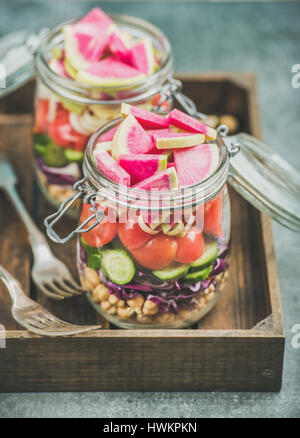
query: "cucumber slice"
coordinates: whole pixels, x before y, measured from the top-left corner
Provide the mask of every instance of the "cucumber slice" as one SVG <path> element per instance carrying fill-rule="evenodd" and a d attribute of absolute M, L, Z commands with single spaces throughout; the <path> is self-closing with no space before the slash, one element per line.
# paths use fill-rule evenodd
<path fill-rule="evenodd" d="M 205 280 L 209 275 L 212 269 L 213 265 L 212 264 L 207 267 L 201 270 L 198 270 L 194 272 L 190 272 L 185 275 L 184 278 L 189 282 L 191 282 L 196 283 L 196 282 Z"/>
<path fill-rule="evenodd" d="M 56 167 L 61 167 L 66 165 L 67 163 L 64 152 L 64 148 L 61 147 L 53 143 L 50 143 L 47 148 L 44 158 L 46 165 Z"/>
<path fill-rule="evenodd" d="M 80 238 L 80 242 L 84 250 L 88 256 L 92 254 L 100 255 L 102 252 L 100 248 L 94 247 L 87 244 L 82 236 Z"/>
<path fill-rule="evenodd" d="M 218 254 L 218 247 L 217 242 L 215 239 L 211 238 L 211 239 L 205 241 L 205 250 L 201 257 L 190 264 L 191 269 L 189 270 L 193 271 L 201 269 L 208 266 L 209 265 L 217 258 Z"/>
<path fill-rule="evenodd" d="M 101 266 L 101 258 L 102 258 L 101 254 L 97 254 L 93 253 L 89 255 L 88 254 L 87 266 L 95 270 L 100 270 Z"/>
<path fill-rule="evenodd" d="M 67 161 L 70 163 L 74 162 L 82 164 L 81 163 L 83 162 L 84 152 L 82 151 L 78 151 L 70 149 L 65 149 L 64 151 L 64 155 Z"/>
<path fill-rule="evenodd" d="M 34 142 L 44 146 L 49 146 L 47 145 L 51 143 L 51 140 L 47 134 L 39 133 L 35 133 L 34 136 Z"/>
<path fill-rule="evenodd" d="M 153 270 L 152 273 L 157 277 L 162 280 L 166 281 L 176 279 L 187 273 L 189 266 L 188 264 L 180 264 L 175 262 L 171 264 L 171 265 L 164 269 L 158 270 Z"/>
<path fill-rule="evenodd" d="M 129 253 L 123 249 L 111 249 L 103 252 L 102 261 L 102 266 L 105 272 L 111 281 L 117 284 L 126 284 L 130 282 L 133 278 L 135 274 L 135 266 L 133 261 Z"/>
<path fill-rule="evenodd" d="M 34 146 L 35 151 L 36 155 L 40 157 L 44 157 L 47 150 L 47 145 L 44 145 L 39 143 L 35 143 Z"/>

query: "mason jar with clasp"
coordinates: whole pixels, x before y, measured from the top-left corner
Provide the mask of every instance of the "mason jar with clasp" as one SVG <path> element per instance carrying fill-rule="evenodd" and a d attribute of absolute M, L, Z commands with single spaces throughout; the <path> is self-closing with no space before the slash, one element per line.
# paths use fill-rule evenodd
<path fill-rule="evenodd" d="M 99 137 L 114 128 L 121 120 L 117 119 L 100 128 L 90 139 L 85 154 L 83 169 L 84 178 L 75 185 L 75 194 L 60 206 L 59 211 L 45 219 L 48 236 L 55 242 L 62 243 L 77 235 L 77 249 L 74 259 L 77 263 L 80 280 L 87 293 L 87 298 L 96 310 L 116 326 L 129 329 L 144 328 L 185 328 L 197 322 L 212 309 L 222 291 L 229 267 L 231 220 L 230 205 L 227 186 L 228 182 L 247 200 L 259 209 L 290 229 L 300 232 L 300 176 L 294 169 L 262 142 L 246 134 L 229 137 L 226 126 L 219 126 L 215 143 L 218 147 L 219 161 L 216 170 L 207 178 L 195 185 L 169 191 L 145 191 L 119 185 L 105 177 L 97 168 L 93 156 Z M 79 198 L 81 202 L 79 226 L 66 237 L 60 237 L 54 230 L 54 226 Z"/>
<path fill-rule="evenodd" d="M 68 62 L 61 65 L 56 60 L 64 50 L 65 26 L 77 22 L 73 20 L 60 24 L 51 30 L 43 29 L 37 34 L 21 31 L 5 36 L 0 43 L 0 62 L 6 70 L 6 87 L 0 90 L 0 98 L 22 85 L 36 74 L 35 114 L 33 138 L 35 170 L 40 188 L 49 201 L 57 205 L 72 194 L 74 183 L 82 178 L 82 165 L 85 147 L 91 134 L 110 121 L 120 116 L 121 103 L 129 103 L 148 110 L 154 109 L 166 111 L 171 109 L 174 96 L 196 114 L 196 110 L 192 102 L 180 92 L 181 83 L 173 78 L 173 56 L 170 44 L 163 32 L 153 25 L 139 18 L 115 14 L 111 14 L 110 17 L 122 33 L 123 29 L 133 39 L 150 39 L 155 53 L 155 67 L 152 73 L 127 84 L 96 86 L 78 82 Z M 75 207 L 69 213 L 76 214 Z M 5 50 L 1 51 L 2 45 Z M 63 74 L 59 68 L 63 69 Z"/>

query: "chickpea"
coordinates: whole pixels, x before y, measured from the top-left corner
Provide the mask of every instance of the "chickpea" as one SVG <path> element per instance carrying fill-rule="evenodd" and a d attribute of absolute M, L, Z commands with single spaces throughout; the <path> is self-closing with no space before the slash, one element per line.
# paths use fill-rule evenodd
<path fill-rule="evenodd" d="M 125 301 L 120 299 L 118 303 L 117 302 L 117 307 L 120 308 L 124 308 L 125 306 Z"/>
<path fill-rule="evenodd" d="M 206 307 L 206 303 L 204 298 L 202 296 L 198 302 L 197 308 L 198 310 L 202 310 Z"/>
<path fill-rule="evenodd" d="M 219 274 L 216 276 L 216 281 L 220 281 L 222 279 L 223 275 L 223 273 Z"/>
<path fill-rule="evenodd" d="M 84 277 L 85 287 L 90 290 L 92 290 L 98 286 L 100 282 L 99 277 L 96 271 L 88 267 L 85 267 L 84 273 Z"/>
<path fill-rule="evenodd" d="M 84 277 L 83 275 L 79 275 L 80 282 L 83 288 L 85 289 L 86 288 L 85 284 Z"/>
<path fill-rule="evenodd" d="M 216 128 L 218 126 L 219 122 L 219 117 L 215 115 L 209 115 L 208 118 L 208 125 L 213 128 Z"/>
<path fill-rule="evenodd" d="M 57 198 L 57 199 L 61 196 L 62 192 L 64 189 L 59 185 L 53 184 L 49 184 L 48 186 L 48 190 L 50 194 L 53 198 Z"/>
<path fill-rule="evenodd" d="M 144 303 L 144 298 L 140 296 L 137 296 L 128 300 L 127 301 L 128 306 L 133 309 L 136 313 L 141 313 L 141 309 Z"/>
<path fill-rule="evenodd" d="M 101 306 L 100 306 L 103 311 L 105 312 L 109 311 L 107 310 L 110 309 L 111 305 L 109 302 L 110 301 L 102 301 L 101 304 Z"/>
<path fill-rule="evenodd" d="M 195 313 L 195 310 L 181 309 L 178 315 L 178 319 L 181 319 L 185 321 L 190 321 L 192 320 Z"/>
<path fill-rule="evenodd" d="M 211 301 L 214 297 L 215 295 L 214 291 L 210 292 L 206 297 L 206 302 L 207 302 Z"/>
<path fill-rule="evenodd" d="M 154 315 L 158 313 L 158 305 L 152 301 L 150 300 L 146 300 L 143 307 L 143 314 L 146 315 Z"/>
<path fill-rule="evenodd" d="M 108 288 L 104 285 L 100 283 L 97 287 L 93 289 L 93 300 L 96 301 L 104 301 L 108 299 L 110 295 L 109 292 Z"/>
<path fill-rule="evenodd" d="M 134 312 L 135 311 L 131 308 L 127 306 L 126 307 L 117 309 L 117 313 L 121 320 L 122 319 L 127 319 L 131 317 Z"/>
<path fill-rule="evenodd" d="M 143 314 L 138 314 L 136 318 L 139 323 L 144 324 L 149 324 L 153 322 L 153 320 L 151 316 L 141 315 Z"/>
<path fill-rule="evenodd" d="M 230 134 L 231 134 L 237 131 L 239 123 L 238 122 L 237 118 L 231 115 L 224 115 L 220 117 L 219 122 L 220 124 L 224 124 L 227 125 Z"/>
<path fill-rule="evenodd" d="M 159 315 L 156 317 L 158 322 L 161 324 L 168 324 L 174 321 L 175 317 L 175 315 L 174 314 L 170 312 L 166 312 L 166 313 Z"/>
<path fill-rule="evenodd" d="M 115 306 L 111 306 L 107 311 L 107 313 L 112 315 L 117 313 L 117 307 Z"/>
<path fill-rule="evenodd" d="M 108 302 L 109 300 L 110 304 L 115 305 L 117 305 L 119 301 L 119 298 L 116 296 L 112 294 L 109 297 Z"/>

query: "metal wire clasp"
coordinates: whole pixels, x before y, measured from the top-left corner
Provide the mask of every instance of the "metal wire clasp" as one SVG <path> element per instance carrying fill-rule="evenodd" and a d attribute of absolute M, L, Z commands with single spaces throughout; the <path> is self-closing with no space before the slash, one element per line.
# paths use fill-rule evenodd
<path fill-rule="evenodd" d="M 182 88 L 182 83 L 178 80 L 173 78 L 169 78 L 168 82 L 163 86 L 161 92 L 161 96 L 157 105 L 154 109 L 158 111 L 160 110 L 164 102 L 169 100 L 173 97 L 182 107 L 187 113 L 193 117 L 204 120 L 206 122 L 208 122 L 208 117 L 204 114 L 198 111 L 195 104 L 192 99 L 188 97 L 181 92 Z"/>
<path fill-rule="evenodd" d="M 47 233 L 48 237 L 54 242 L 63 244 L 69 241 L 75 234 L 87 232 L 91 230 L 103 221 L 105 214 L 102 210 L 97 210 L 97 207 L 95 201 L 97 194 L 89 189 L 84 183 L 87 178 L 83 178 L 73 185 L 74 194 L 62 203 L 57 211 L 45 218 L 44 223 Z M 86 204 L 91 204 L 92 208 L 93 214 L 87 218 L 87 219 L 68 235 L 62 239 L 53 229 L 54 225 L 58 222 L 68 209 L 80 198 L 82 198 Z M 96 219 L 94 223 L 88 227 L 84 228 L 92 219 Z"/>

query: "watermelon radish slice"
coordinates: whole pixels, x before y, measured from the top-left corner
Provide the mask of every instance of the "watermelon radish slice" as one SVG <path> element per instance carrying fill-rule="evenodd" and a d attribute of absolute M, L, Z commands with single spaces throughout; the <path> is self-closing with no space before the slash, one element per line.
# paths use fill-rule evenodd
<path fill-rule="evenodd" d="M 168 128 L 169 122 L 167 118 L 157 114 L 151 112 L 141 108 L 135 107 L 125 103 L 122 103 L 121 108 L 121 114 L 123 118 L 127 117 L 130 114 L 134 116 L 142 126 L 146 129 L 151 129 Z"/>
<path fill-rule="evenodd" d="M 168 162 L 167 164 L 167 168 L 175 167 L 175 162 Z"/>
<path fill-rule="evenodd" d="M 105 30 L 102 29 L 95 34 L 89 24 L 81 24 L 80 23 L 73 25 L 66 25 L 63 30 L 65 37 L 65 44 L 64 42 L 66 58 L 72 67 L 77 70 L 86 69 L 93 63 L 99 60 L 105 49 L 109 38 Z"/>
<path fill-rule="evenodd" d="M 146 131 L 147 135 L 151 136 L 151 139 L 154 134 L 156 138 L 162 137 L 166 136 L 172 132 L 169 128 L 163 128 L 159 129 L 147 129 Z"/>
<path fill-rule="evenodd" d="M 70 76 L 66 70 L 65 67 L 63 59 L 59 59 L 53 58 L 52 59 L 49 64 L 50 69 L 52 70 L 59 75 L 64 77 L 68 77 L 69 78 Z"/>
<path fill-rule="evenodd" d="M 113 57 L 112 55 L 102 60 L 93 64 L 89 67 L 78 72 L 76 79 L 78 82 L 90 85 L 107 87 L 105 86 L 112 86 L 112 87 L 129 85 L 144 79 L 145 75 L 136 69 Z"/>
<path fill-rule="evenodd" d="M 100 142 L 96 144 L 93 152 L 95 153 L 96 152 L 100 150 L 104 150 L 108 152 L 110 152 L 112 147 L 112 141 L 109 141 L 105 142 Z"/>
<path fill-rule="evenodd" d="M 102 174 L 113 181 L 121 185 L 130 186 L 130 175 L 121 167 L 116 162 L 109 154 L 109 153 L 105 151 L 100 150 L 95 153 L 95 156 L 97 167 Z"/>
<path fill-rule="evenodd" d="M 112 157 L 117 161 L 120 154 L 147 154 L 153 149 L 153 145 L 152 141 L 138 122 L 131 114 L 127 118 L 122 121 L 117 130 L 113 139 L 112 152 Z"/>
<path fill-rule="evenodd" d="M 109 40 L 109 34 L 115 25 L 108 15 L 98 8 L 94 8 L 85 16 L 76 23 L 70 25 L 66 25 L 63 30 L 65 37 L 64 45 L 66 58 L 72 67 L 77 70 L 86 69 L 94 62 L 98 61 L 105 50 Z"/>
<path fill-rule="evenodd" d="M 154 72 L 155 62 L 153 48 L 151 40 L 148 37 L 132 47 L 129 51 L 128 56 L 128 62 L 134 67 L 146 75 L 150 75 Z"/>
<path fill-rule="evenodd" d="M 169 135 L 165 135 L 155 134 L 152 135 L 153 142 L 157 149 L 164 149 L 183 148 L 195 146 L 204 143 L 205 139 L 205 135 L 201 134 L 196 134 L 174 133 L 169 133 Z"/>
<path fill-rule="evenodd" d="M 86 23 L 93 24 L 106 27 L 107 29 L 110 25 L 114 25 L 114 24 L 110 17 L 106 14 L 99 8 L 96 7 L 90 10 L 86 15 L 79 20 L 79 23 Z"/>
<path fill-rule="evenodd" d="M 138 189 L 148 190 L 157 189 L 162 190 L 166 190 L 170 191 L 178 188 L 178 179 L 176 171 L 174 167 L 170 168 L 156 174 L 151 177 L 144 180 L 139 183 L 134 185 L 133 188 Z"/>
<path fill-rule="evenodd" d="M 120 125 L 117 125 L 105 133 L 98 137 L 98 142 L 105 142 L 112 141 L 117 130 L 119 126 Z"/>
<path fill-rule="evenodd" d="M 147 154 L 121 154 L 118 158 L 119 165 L 129 173 L 131 177 L 131 183 L 135 184 L 148 178 L 152 176 L 158 172 L 165 170 L 167 166 L 167 155 Z"/>
<path fill-rule="evenodd" d="M 180 187 L 190 186 L 199 183 L 210 176 L 218 167 L 219 157 L 218 147 L 214 144 L 205 144 L 197 146 L 191 148 L 174 150 L 174 159 Z"/>
<path fill-rule="evenodd" d="M 191 132 L 195 132 L 203 134 L 210 140 L 216 139 L 217 134 L 216 130 L 213 129 L 203 123 L 177 109 L 173 109 L 168 116 L 169 123 L 186 131 Z"/>
<path fill-rule="evenodd" d="M 109 39 L 109 48 L 112 54 L 116 56 L 118 58 L 123 62 L 128 63 L 129 59 L 128 60 L 129 54 L 129 50 L 126 45 L 124 41 L 121 38 L 116 32 L 114 32 L 110 34 Z"/>

